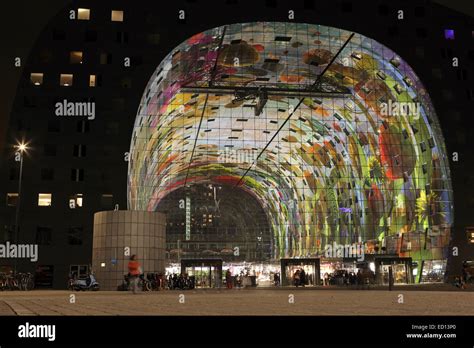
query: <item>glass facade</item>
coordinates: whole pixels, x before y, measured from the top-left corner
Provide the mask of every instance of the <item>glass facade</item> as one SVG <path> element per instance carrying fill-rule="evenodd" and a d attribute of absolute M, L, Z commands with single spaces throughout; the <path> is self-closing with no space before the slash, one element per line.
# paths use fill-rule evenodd
<path fill-rule="evenodd" d="M 128 181 L 128 203 L 131 210 L 159 211 L 162 205 L 173 205 L 182 222 L 182 239 L 192 240 L 197 228 L 193 227 L 186 236 L 186 225 L 191 223 L 179 201 L 185 200 L 188 188 L 209 185 L 225 187 L 226 196 L 210 192 L 215 201 L 232 199 L 232 190 L 244 191 L 261 206 L 262 221 L 267 221 L 271 234 L 271 258 L 300 257 L 321 257 L 327 244 L 363 244 L 366 253 L 381 253 L 411 258 L 415 261 L 446 259 L 453 218 L 450 172 L 444 142 L 435 111 L 426 91 L 416 74 L 395 52 L 375 41 L 359 34 L 325 26 L 293 23 L 259 22 L 223 26 L 197 34 L 182 43 L 161 62 L 148 83 L 137 113 L 131 144 Z M 207 223 L 217 223 L 218 219 L 206 212 Z M 182 189 L 181 199 L 172 193 Z"/>

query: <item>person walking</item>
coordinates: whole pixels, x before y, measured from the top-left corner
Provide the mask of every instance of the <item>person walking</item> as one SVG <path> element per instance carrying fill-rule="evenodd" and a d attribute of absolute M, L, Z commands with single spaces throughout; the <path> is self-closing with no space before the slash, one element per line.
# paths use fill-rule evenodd
<path fill-rule="evenodd" d="M 389 266 L 389 291 L 392 291 L 394 283 L 394 279 L 392 266 Z"/>
<path fill-rule="evenodd" d="M 280 286 L 280 275 L 277 271 L 274 275 L 274 285 L 276 286 Z"/>
<path fill-rule="evenodd" d="M 229 269 L 228 269 L 225 274 L 225 279 L 226 287 L 227 289 L 231 289 L 232 287 L 232 275 Z"/>
<path fill-rule="evenodd" d="M 300 274 L 300 285 L 303 287 L 305 287 L 306 283 L 307 283 L 306 274 L 304 270 L 305 269 L 301 269 Z"/>
<path fill-rule="evenodd" d="M 136 255 L 132 255 L 128 264 L 129 276 L 129 287 L 131 287 L 134 294 L 136 294 L 138 286 L 138 283 L 139 277 L 141 273 L 141 266 L 139 262 L 137 261 L 137 257 Z"/>
<path fill-rule="evenodd" d="M 225 276 L 226 284 L 227 289 L 232 289 L 233 284 L 233 280 L 232 275 L 229 269 L 226 272 Z"/>
<path fill-rule="evenodd" d="M 297 270 L 296 271 L 293 276 L 293 281 L 295 286 L 298 287 L 300 284 L 300 271 L 299 269 Z"/>
<path fill-rule="evenodd" d="M 363 283 L 364 281 L 362 273 L 360 269 L 358 269 L 356 276 L 356 280 L 357 288 L 361 288 L 359 287 L 363 286 Z"/>

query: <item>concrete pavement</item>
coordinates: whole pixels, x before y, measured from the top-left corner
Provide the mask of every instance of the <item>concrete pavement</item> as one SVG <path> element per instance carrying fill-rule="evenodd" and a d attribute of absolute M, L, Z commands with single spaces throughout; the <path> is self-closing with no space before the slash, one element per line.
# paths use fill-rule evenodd
<path fill-rule="evenodd" d="M 80 292 L 45 290 L 36 290 L 28 292 L 0 292 L 0 315 L 70 315 L 74 316 L 89 315 L 263 315 L 468 315 L 474 315 L 474 291 L 407 291 L 399 288 L 394 291 L 342 290 L 308 291 L 291 288 L 285 289 L 255 289 L 164 291 L 133 294 L 125 292 L 110 291 L 88 292 Z"/>

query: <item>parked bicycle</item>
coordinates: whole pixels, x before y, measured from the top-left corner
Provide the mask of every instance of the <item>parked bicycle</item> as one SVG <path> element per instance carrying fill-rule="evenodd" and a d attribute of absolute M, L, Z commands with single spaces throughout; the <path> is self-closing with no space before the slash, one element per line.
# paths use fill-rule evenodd
<path fill-rule="evenodd" d="M 34 289 L 34 276 L 30 273 L 24 273 L 12 274 L 0 273 L 0 291 L 11 290 L 19 290 L 28 291 Z"/>
<path fill-rule="evenodd" d="M 25 291 L 29 291 L 34 289 L 34 278 L 32 274 L 28 272 L 29 273 L 19 273 L 17 277 L 18 281 L 18 285 L 20 289 L 21 290 Z"/>
<path fill-rule="evenodd" d="M 142 290 L 143 291 L 151 291 L 152 289 L 152 282 L 148 279 L 145 278 L 144 274 L 141 274 L 138 279 L 138 288 Z M 130 278 L 129 274 L 126 274 L 122 283 L 118 288 L 119 291 L 128 291 L 130 287 Z"/>

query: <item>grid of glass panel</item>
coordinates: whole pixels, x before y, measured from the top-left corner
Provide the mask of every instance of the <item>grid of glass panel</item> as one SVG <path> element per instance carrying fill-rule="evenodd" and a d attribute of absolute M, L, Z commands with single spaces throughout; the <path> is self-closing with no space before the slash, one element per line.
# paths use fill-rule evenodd
<path fill-rule="evenodd" d="M 187 186 L 215 184 L 249 192 L 257 199 L 264 210 L 272 231 L 272 253 L 274 258 L 320 256 L 327 244 L 364 243 L 367 252 L 378 252 L 411 257 L 415 260 L 445 259 L 453 218 L 449 166 L 439 123 L 428 95 L 419 79 L 406 62 L 385 46 L 359 34 L 320 25 L 260 22 L 228 25 L 197 34 L 181 44 L 162 61 L 151 78 L 141 101 L 132 137 L 128 189 L 130 209 L 155 211 L 171 192 Z"/>

